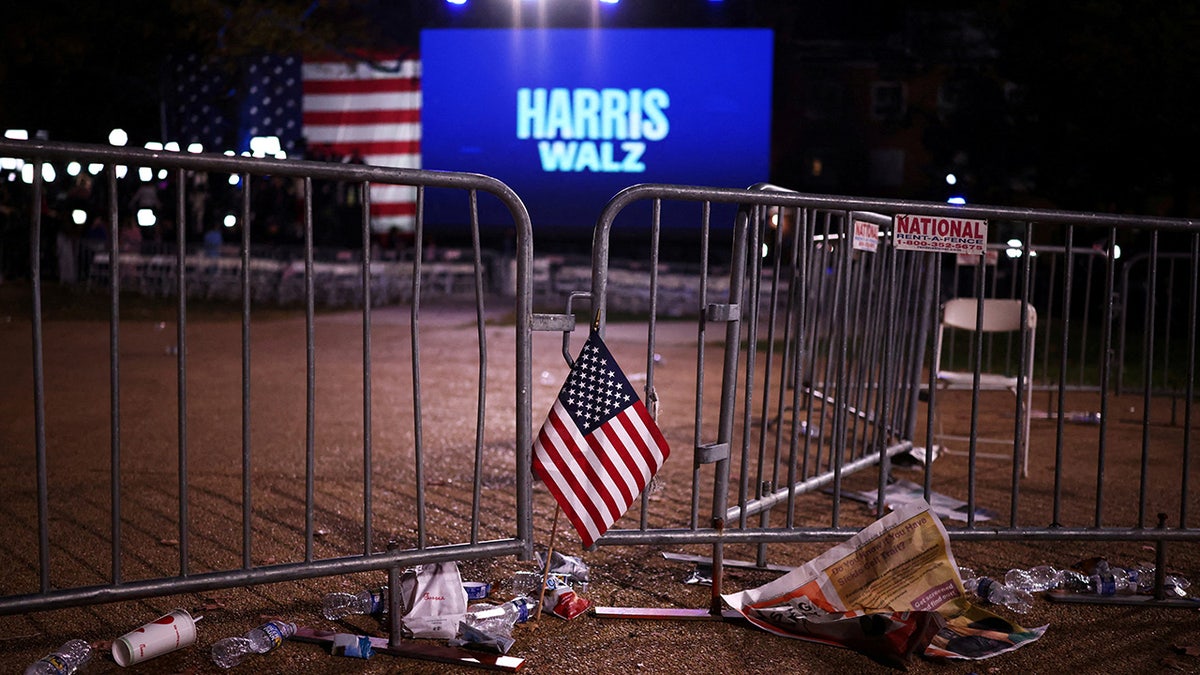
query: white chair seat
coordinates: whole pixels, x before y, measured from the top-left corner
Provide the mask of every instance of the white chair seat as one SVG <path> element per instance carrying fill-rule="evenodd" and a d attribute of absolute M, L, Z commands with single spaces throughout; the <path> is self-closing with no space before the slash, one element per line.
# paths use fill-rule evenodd
<path fill-rule="evenodd" d="M 971 390 L 974 385 L 974 372 L 942 371 L 937 374 L 937 385 L 939 389 L 948 390 Z M 1018 385 L 1018 378 L 992 373 L 980 373 L 980 390 L 994 390 L 1007 389 L 1015 392 Z"/>

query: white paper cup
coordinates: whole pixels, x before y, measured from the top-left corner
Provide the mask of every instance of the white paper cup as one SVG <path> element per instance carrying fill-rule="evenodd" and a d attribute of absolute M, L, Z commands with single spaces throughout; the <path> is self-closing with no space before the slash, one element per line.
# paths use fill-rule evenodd
<path fill-rule="evenodd" d="M 129 666 L 192 644 L 196 639 L 195 621 L 185 609 L 177 609 L 120 637 L 112 645 L 113 659 L 121 666 Z"/>

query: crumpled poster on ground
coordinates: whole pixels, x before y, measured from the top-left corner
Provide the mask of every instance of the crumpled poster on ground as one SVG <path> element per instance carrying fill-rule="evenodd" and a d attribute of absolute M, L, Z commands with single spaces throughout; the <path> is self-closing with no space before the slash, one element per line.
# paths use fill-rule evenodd
<path fill-rule="evenodd" d="M 985 659 L 1020 647 L 1040 638 L 1048 626 L 1026 629 L 971 603 L 962 585 L 945 528 L 926 502 L 921 501 L 903 505 L 844 542 L 780 578 L 757 588 L 722 596 L 726 602 L 756 626 L 777 635 L 855 649 L 880 662 L 902 667 L 913 654 L 958 659 Z"/>

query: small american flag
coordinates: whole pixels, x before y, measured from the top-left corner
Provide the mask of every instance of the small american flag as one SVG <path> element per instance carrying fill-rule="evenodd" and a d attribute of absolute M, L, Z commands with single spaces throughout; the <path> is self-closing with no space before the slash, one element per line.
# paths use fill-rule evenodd
<path fill-rule="evenodd" d="M 584 547 L 589 547 L 625 512 L 666 460 L 670 450 L 661 432 L 598 333 L 593 328 L 534 443 L 533 467 L 581 536 Z"/>
<path fill-rule="evenodd" d="M 359 159 L 370 165 L 420 169 L 421 108 L 420 61 L 414 58 L 390 58 L 367 63 L 340 61 L 306 61 L 303 65 L 303 132 L 311 149 L 324 149 L 342 157 Z M 373 184 L 371 189 L 373 229 L 386 230 L 394 226 L 411 232 L 415 221 L 415 187 Z"/>

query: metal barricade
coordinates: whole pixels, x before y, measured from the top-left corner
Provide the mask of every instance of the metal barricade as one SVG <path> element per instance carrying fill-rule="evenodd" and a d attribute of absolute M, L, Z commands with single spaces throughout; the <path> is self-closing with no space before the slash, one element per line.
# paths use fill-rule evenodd
<path fill-rule="evenodd" d="M 799 194 L 768 187 L 740 190 L 642 184 L 622 191 L 607 204 L 594 233 L 591 296 L 602 326 L 611 303 L 610 229 L 630 205 L 649 203 L 648 294 L 645 398 L 649 404 L 668 396 L 656 388 L 654 351 L 664 324 L 656 305 L 662 290 L 659 257 L 660 217 L 665 208 L 694 207 L 699 269 L 694 300 L 696 381 L 689 497 L 649 499 L 596 542 L 598 546 L 712 544 L 711 563 L 721 566 L 726 544 L 757 547 L 753 566 L 768 566 L 767 545 L 842 540 L 865 523 L 863 509 L 847 510 L 847 500 L 867 502 L 873 518 L 882 515 L 900 482 L 928 501 L 955 501 L 961 522 L 947 522 L 953 541 L 988 541 L 1122 543 L 1200 540 L 1189 516 L 1197 501 L 1192 489 L 1196 367 L 1197 281 L 1200 268 L 1200 230 L 1193 221 Z M 932 461 L 933 407 L 952 405 L 929 371 L 932 333 L 940 321 L 940 303 L 951 296 L 995 297 L 1000 291 L 1039 311 L 1037 346 L 1017 339 L 1008 348 L 1014 363 L 1042 362 L 1034 382 L 1057 411 L 1082 406 L 1098 412 L 1080 420 L 1042 414 L 1028 430 L 1015 410 L 1030 404 L 1025 368 L 1015 368 L 1018 384 L 1002 406 L 975 387 L 959 404 L 956 420 L 969 440 L 955 456 Z M 1177 351 L 1172 362 L 1181 409 L 1178 443 L 1153 440 L 1148 430 L 1165 416 L 1152 399 L 1149 374 L 1164 366 L 1150 348 L 1140 361 L 1125 359 L 1126 376 L 1147 383 L 1140 420 L 1116 414 L 1129 403 L 1114 387 L 1118 333 L 1117 233 L 1147 232 L 1151 260 L 1162 260 L 1155 243 L 1161 236 L 1176 242 L 1170 326 Z M 1056 274 L 1034 271 L 1055 256 L 1014 255 L 1002 290 L 992 267 L 975 265 L 965 294 L 957 286 L 953 255 L 893 249 L 891 220 L 898 214 L 985 219 L 994 230 L 1020 233 L 1019 251 L 1034 251 L 1041 236 L 1065 242 Z M 710 295 L 711 212 L 718 205 L 736 205 L 739 212 L 731 235 L 727 294 Z M 1009 429 L 1011 465 L 978 461 L 977 440 L 986 425 Z M 877 252 L 854 251 L 847 240 L 857 219 L 881 224 Z M 919 463 L 910 481 L 901 480 L 893 460 L 915 447 Z M 981 335 L 966 349 L 970 369 L 990 371 Z M 1028 435 L 1033 478 L 1021 478 L 1020 447 Z M 724 350 L 717 386 L 705 355 L 714 349 Z M 1156 295 L 1149 290 L 1144 325 L 1158 326 Z M 682 444 L 679 420 L 659 418 L 675 446 Z M 1081 255 L 1073 242 L 1086 236 L 1106 243 Z M 670 468 L 674 453 L 663 471 L 677 480 L 687 467 Z M 714 577 L 713 614 L 719 609 L 719 573 Z M 1080 280 L 1075 272 L 1083 265 L 1099 278 Z M 683 394 L 673 391 L 671 409 L 677 416 Z M 1084 424 L 1087 435 L 1067 427 Z"/>
<path fill-rule="evenodd" d="M 34 405 L 4 412 L 4 512 L 8 530 L 22 533 L 8 542 L 0 614 L 8 614 L 409 566 L 426 562 L 532 555 L 530 432 L 531 227 L 526 209 L 513 190 L 491 177 L 470 174 L 2 140 L 0 154 L 32 164 L 30 311 L 31 338 L 22 348 L 31 360 L 8 353 L 7 401 Z M 107 289 L 107 350 L 101 320 L 86 325 L 43 316 L 43 163 L 98 165 L 109 241 L 90 261 L 94 286 Z M 174 322 L 148 318 L 139 300 L 131 317 L 122 313 L 130 283 L 146 283 L 147 270 L 128 268 L 120 227 L 130 218 L 117 192 L 123 167 L 145 167 L 165 172 L 175 198 L 162 214 L 180 224 L 156 255 L 152 284 L 174 297 Z M 459 191 L 468 203 L 474 258 L 462 260 L 472 281 L 474 306 L 460 305 L 451 315 L 423 298 L 424 194 L 427 188 Z M 304 312 L 279 315 L 255 283 L 279 284 L 277 261 L 259 257 L 255 226 L 264 215 L 252 204 L 253 177 L 281 177 L 301 184 L 302 262 L 287 267 Z M 234 205 L 241 227 L 236 259 L 192 257 L 185 236 L 192 175 L 235 176 Z M 361 198 L 360 255 L 347 265 L 358 279 L 330 278 L 328 287 L 318 286 L 314 242 L 321 233 L 314 182 L 341 182 Z M 404 268 L 405 289 L 378 284 L 381 265 L 372 259 L 369 187 L 377 183 L 416 187 L 415 256 L 386 264 Z M 516 235 L 516 297 L 485 294 L 477 205 L 478 192 L 491 194 L 509 209 Z M 223 285 L 206 293 L 234 294 L 241 306 L 240 319 L 190 316 L 195 278 Z M 317 315 L 319 293 L 346 293 L 352 285 L 361 311 Z M 375 309 L 372 295 L 382 290 L 407 296 L 405 308 Z M 218 391 L 200 391 L 199 372 L 224 372 Z M 421 347 L 432 341 L 454 351 L 454 359 L 423 357 Z M 485 330 L 492 320 L 513 325 L 511 330 Z M 392 635 L 399 639 L 399 612 L 392 611 Z M 82 345 L 64 354 L 64 344 Z"/>

